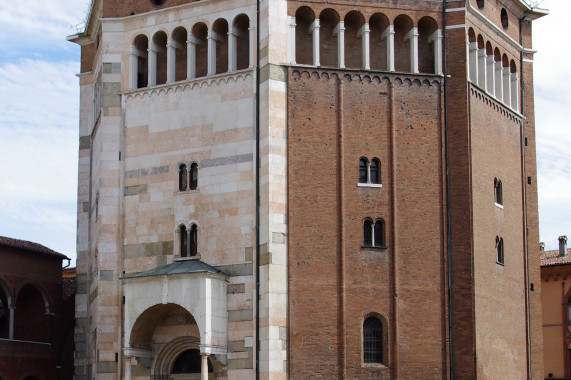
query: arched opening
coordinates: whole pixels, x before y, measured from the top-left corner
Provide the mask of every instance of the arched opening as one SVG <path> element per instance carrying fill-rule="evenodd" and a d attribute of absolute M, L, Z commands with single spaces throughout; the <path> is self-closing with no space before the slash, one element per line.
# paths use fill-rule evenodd
<path fill-rule="evenodd" d="M 168 303 L 153 306 L 144 311 L 137 319 L 133 326 L 130 336 L 130 347 L 145 350 L 151 350 L 155 346 L 155 352 L 159 351 L 158 346 L 163 345 L 167 342 L 177 337 L 184 336 L 200 337 L 198 326 L 193 316 L 185 309 L 177 304 Z"/>
<path fill-rule="evenodd" d="M 374 158 L 371 160 L 370 169 L 370 183 L 375 184 L 380 184 L 381 182 L 381 172 L 380 161 L 378 158 Z"/>
<path fill-rule="evenodd" d="M 193 25 L 191 32 L 192 36 L 191 47 L 194 51 L 190 53 L 194 53 L 194 66 L 192 71 L 191 69 L 191 78 L 195 78 L 202 77 L 207 75 L 208 55 L 208 47 L 207 40 L 208 30 L 207 25 L 201 22 Z M 192 59 L 192 54 L 190 54 L 189 59 Z"/>
<path fill-rule="evenodd" d="M 234 33 L 236 37 L 236 69 L 239 70 L 245 69 L 250 66 L 249 57 L 250 44 L 249 33 L 250 21 L 247 15 L 243 14 L 239 14 L 234 20 L 233 26 L 234 28 Z"/>
<path fill-rule="evenodd" d="M 409 33 L 413 27 L 413 23 L 410 17 L 406 15 L 399 15 L 394 22 L 394 29 L 395 33 L 394 40 L 394 52 L 395 70 L 401 72 L 411 72 L 411 49 L 410 45 L 411 43 Z"/>
<path fill-rule="evenodd" d="M 368 159 L 365 157 L 361 157 L 359 161 L 359 183 L 367 183 L 368 181 Z"/>
<path fill-rule="evenodd" d="M 369 247 L 373 245 L 373 224 L 371 219 L 368 218 L 364 220 L 363 227 L 363 244 L 365 247 Z"/>
<path fill-rule="evenodd" d="M 197 189 L 198 175 L 198 167 L 197 163 L 192 163 L 190 169 L 190 190 L 195 190 Z"/>
<path fill-rule="evenodd" d="M 147 36 L 143 35 L 138 35 L 135 39 L 133 43 L 133 54 L 136 56 L 134 68 L 133 66 L 132 69 L 136 70 L 136 86 L 132 86 L 138 88 L 143 88 L 148 86 L 148 40 Z"/>
<path fill-rule="evenodd" d="M 487 81 L 486 90 L 493 96 L 495 92 L 494 78 L 495 74 L 494 63 L 494 54 L 493 49 L 491 44 L 488 40 L 486 43 L 486 73 Z"/>
<path fill-rule="evenodd" d="M 372 363 L 383 364 L 383 327 L 381 321 L 375 317 L 367 317 L 363 324 L 363 359 L 364 363 Z"/>
<path fill-rule="evenodd" d="M 198 252 L 197 247 L 198 246 L 197 239 L 197 227 L 194 223 L 191 227 L 190 232 L 190 256 L 192 257 L 196 256 Z"/>
<path fill-rule="evenodd" d="M 345 67 L 358 69 L 359 68 L 364 68 L 365 66 L 363 58 L 363 44 L 361 38 L 363 37 L 361 32 L 365 22 L 363 15 L 359 12 L 355 11 L 350 11 L 345 17 L 344 23 L 345 29 L 344 35 L 345 43 Z"/>
<path fill-rule="evenodd" d="M 437 21 L 430 17 L 422 17 L 418 23 L 418 55 L 419 73 L 435 73 L 435 38 L 436 38 L 435 34 L 438 29 Z"/>
<path fill-rule="evenodd" d="M 214 23 L 212 28 L 213 36 L 212 36 L 215 40 L 216 64 L 215 74 L 228 72 L 228 22 L 224 19 L 217 19 Z"/>
<path fill-rule="evenodd" d="M 475 32 L 473 28 L 469 28 L 468 32 L 469 52 L 468 59 L 469 79 L 472 83 L 477 84 L 478 78 L 478 68 L 477 64 L 478 54 L 477 42 Z"/>
<path fill-rule="evenodd" d="M 147 353 L 147 366 L 140 362 L 130 367 L 131 373 L 137 372 L 139 376 L 150 378 L 170 378 L 175 363 L 182 353 L 191 349 L 200 350 L 200 332 L 196 321 L 189 311 L 177 304 L 171 303 L 154 305 L 147 309 L 138 316 L 131 330 L 129 338 L 129 348 L 137 349 Z M 183 363 L 179 362 L 177 369 L 184 369 Z M 126 366 L 132 362 L 128 360 Z M 147 367 L 152 363 L 151 368 Z"/>
<path fill-rule="evenodd" d="M 7 339 L 9 338 L 10 314 L 10 297 L 8 292 L 6 288 L 2 282 L 0 282 L 0 338 Z"/>
<path fill-rule="evenodd" d="M 517 72 L 516 64 L 514 60 L 510 60 L 510 77 L 511 87 L 510 85 L 511 92 L 510 96 L 512 110 L 513 109 L 517 111 L 519 107 L 519 101 L 518 103 L 519 95 L 519 80 Z"/>
<path fill-rule="evenodd" d="M 14 339 L 41 342 L 49 342 L 49 322 L 48 318 L 49 306 L 46 298 L 36 286 L 29 284 L 22 288 L 18 294 L 16 304 L 16 308 L 14 312 Z"/>
<path fill-rule="evenodd" d="M 187 79 L 187 30 L 183 27 L 178 27 L 173 31 L 172 36 L 173 40 L 175 44 L 175 81 L 181 81 Z"/>
<path fill-rule="evenodd" d="M 373 246 L 380 247 L 385 247 L 386 245 L 385 234 L 385 224 L 384 220 L 378 218 L 375 222 L 374 226 L 373 237 Z"/>
<path fill-rule="evenodd" d="M 170 378 L 174 380 L 182 379 L 189 380 L 199 380 L 199 374 L 201 373 L 202 359 L 199 349 L 190 349 L 181 353 L 176 359 L 173 364 Z M 213 366 L 210 358 L 207 359 L 208 375 L 209 379 L 213 379 Z"/>
<path fill-rule="evenodd" d="M 496 255 L 497 261 L 495 261 L 499 264 L 504 265 L 504 247 L 503 238 L 496 236 Z"/>
<path fill-rule="evenodd" d="M 163 31 L 158 31 L 153 37 L 153 42 L 156 52 L 156 75 L 155 84 L 158 85 L 165 84 L 167 80 L 167 34 Z"/>
<path fill-rule="evenodd" d="M 384 71 L 388 71 L 388 50 L 387 46 L 388 36 L 387 34 L 390 23 L 387 17 L 383 14 L 379 13 L 375 13 L 370 19 L 369 23 L 370 33 L 369 41 L 370 43 L 370 65 L 372 70 Z"/>
<path fill-rule="evenodd" d="M 478 78 L 477 83 L 482 89 L 486 89 L 486 64 L 485 43 L 482 35 L 478 35 L 477 40 L 477 47 L 478 49 L 477 54 L 478 74 Z"/>
<path fill-rule="evenodd" d="M 298 8 L 295 15 L 296 31 L 296 42 L 295 40 L 296 48 L 295 50 L 296 54 L 296 63 L 300 64 L 313 65 L 313 36 L 310 29 L 315 19 L 314 11 L 306 6 Z"/>
<path fill-rule="evenodd" d="M 503 85 L 502 83 L 503 91 L 503 98 L 502 96 L 503 101 L 508 107 L 511 106 L 511 80 L 510 73 L 509 60 L 505 52 L 502 57 L 502 69 Z"/>
<path fill-rule="evenodd" d="M 485 4 L 484 0 L 476 0 L 477 5 L 480 10 L 484 9 Z"/>
<path fill-rule="evenodd" d="M 178 230 L 180 242 L 180 251 L 179 253 L 181 257 L 187 257 L 188 255 L 188 233 L 186 228 L 184 225 L 180 225 Z"/>
<path fill-rule="evenodd" d="M 320 23 L 320 39 L 319 43 L 320 55 L 320 60 L 321 66 L 330 67 L 339 67 L 338 58 L 338 41 L 337 37 L 334 33 L 335 29 L 339 24 L 340 19 L 338 14 L 334 9 L 327 8 L 321 12 L 319 17 Z"/>
<path fill-rule="evenodd" d="M 187 168 L 185 164 L 180 164 L 178 168 L 179 180 L 179 191 L 183 191 L 187 189 Z"/>

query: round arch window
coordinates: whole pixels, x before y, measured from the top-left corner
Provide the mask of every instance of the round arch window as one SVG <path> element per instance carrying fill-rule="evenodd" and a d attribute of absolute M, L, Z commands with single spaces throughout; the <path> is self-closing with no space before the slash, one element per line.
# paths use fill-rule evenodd
<path fill-rule="evenodd" d="M 480 10 L 481 10 L 485 7 L 484 6 L 485 1 L 483 0 L 477 0 L 476 3 L 477 1 L 477 5 Z"/>
<path fill-rule="evenodd" d="M 155 5 L 162 5 L 165 1 L 166 0 L 149 0 Z"/>
<path fill-rule="evenodd" d="M 502 8 L 501 13 L 501 23 L 503 28 L 506 29 L 507 29 L 509 24 L 507 11 L 506 10 L 505 8 Z"/>

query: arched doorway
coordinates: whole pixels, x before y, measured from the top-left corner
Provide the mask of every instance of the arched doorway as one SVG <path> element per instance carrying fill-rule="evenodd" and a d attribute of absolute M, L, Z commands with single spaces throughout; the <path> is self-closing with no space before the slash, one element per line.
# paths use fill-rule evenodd
<path fill-rule="evenodd" d="M 190 349 L 181 353 L 174 362 L 170 374 L 169 379 L 178 380 L 200 380 L 202 358 L 198 349 Z M 213 380 L 213 369 L 212 362 L 208 358 L 208 378 Z"/>

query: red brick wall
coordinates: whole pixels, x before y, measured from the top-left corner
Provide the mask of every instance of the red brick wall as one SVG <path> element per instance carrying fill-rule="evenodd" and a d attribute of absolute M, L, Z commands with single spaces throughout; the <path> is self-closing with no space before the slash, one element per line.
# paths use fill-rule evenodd
<path fill-rule="evenodd" d="M 334 72 L 324 71 L 309 73 L 292 70 L 288 81 L 289 253 L 290 343 L 290 375 L 297 379 L 314 378 L 316 371 L 324 378 L 341 378 L 344 369 L 346 378 L 391 378 L 398 371 L 402 378 L 441 378 L 446 371 L 443 354 L 445 335 L 443 305 L 444 300 L 443 249 L 442 145 L 439 83 L 404 80 L 395 76 L 381 78 L 364 74 L 345 76 L 341 83 Z M 384 365 L 364 365 L 362 354 L 362 323 L 369 314 L 381 315 L 388 323 Z M 385 219 L 388 248 L 363 248 L 363 220 L 368 217 Z M 382 188 L 357 187 L 360 156 L 380 158 L 381 164 Z M 395 345 L 395 334 L 401 344 Z"/>
<path fill-rule="evenodd" d="M 0 280 L 8 289 L 13 303 L 16 307 L 14 314 L 14 340 L 0 340 L 0 376 L 5 380 L 19 380 L 27 376 L 35 376 L 43 380 L 72 379 L 73 363 L 73 338 L 72 334 L 74 323 L 74 314 L 73 297 L 65 302 L 62 298 L 62 259 L 58 256 L 40 253 L 31 253 L 27 251 L 4 247 L 0 247 Z M 39 291 L 44 294 L 48 301 L 50 314 L 46 316 L 44 298 Z M 62 355 L 65 350 L 68 356 Z M 66 339 L 68 342 L 66 350 Z"/>

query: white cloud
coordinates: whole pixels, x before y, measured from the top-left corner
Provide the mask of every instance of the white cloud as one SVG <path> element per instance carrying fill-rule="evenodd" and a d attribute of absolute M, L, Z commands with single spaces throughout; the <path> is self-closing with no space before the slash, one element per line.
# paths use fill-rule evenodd
<path fill-rule="evenodd" d="M 556 249 L 558 244 L 557 237 L 561 235 L 571 235 L 571 131 L 566 110 L 571 104 L 571 91 L 568 85 L 571 81 L 571 71 L 568 67 L 571 57 L 571 51 L 562 45 L 562 39 L 556 37 L 566 35 L 568 26 L 566 20 L 571 9 L 571 2 L 563 1 L 545 0 L 539 6 L 549 9 L 550 14 L 533 22 L 533 45 L 537 52 L 534 58 L 534 82 L 538 172 L 540 231 L 540 239 L 546 243 L 547 249 Z"/>
<path fill-rule="evenodd" d="M 78 70 L 78 62 L 48 62 L 26 59 L 15 63 L 5 63 L 0 66 L 0 158 L 0 235 L 37 242 L 75 258 L 76 200 L 79 92 L 78 79 L 74 76 Z"/>

